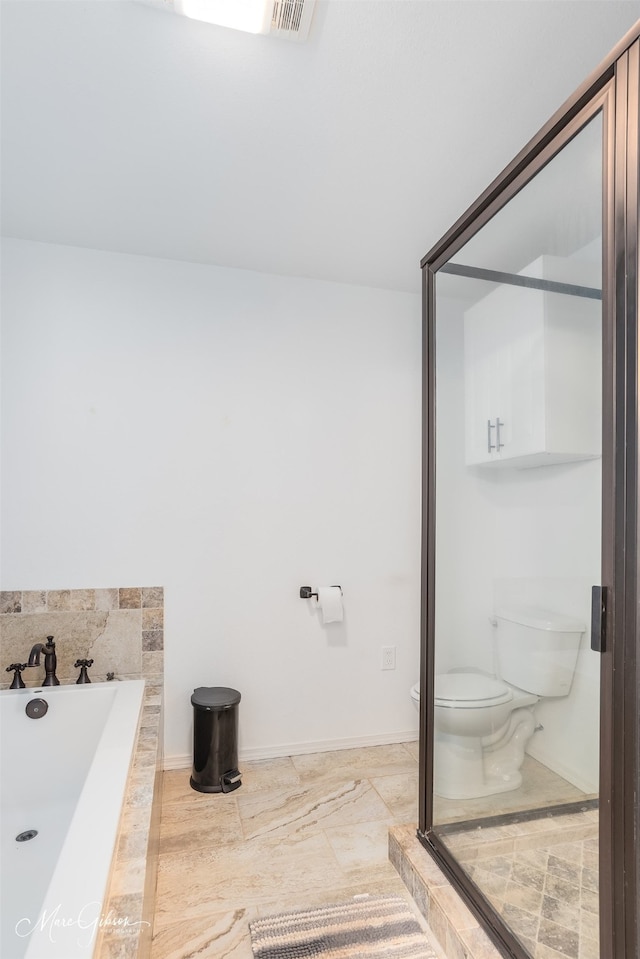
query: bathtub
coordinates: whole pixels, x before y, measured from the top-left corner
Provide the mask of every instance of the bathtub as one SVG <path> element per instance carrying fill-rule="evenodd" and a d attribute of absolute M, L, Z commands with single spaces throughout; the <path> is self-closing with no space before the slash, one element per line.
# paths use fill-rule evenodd
<path fill-rule="evenodd" d="M 0 954 L 4 959 L 88 959 L 93 956 L 98 935 L 106 920 L 103 908 L 133 748 L 135 744 L 145 684 L 143 680 L 0 691 L 0 810 L 2 818 L 0 896 L 1 933 Z M 45 715 L 41 706 L 37 719 L 26 716 L 26 704 L 40 698 L 49 705 Z M 124 924 L 128 917 L 117 917 Z"/>

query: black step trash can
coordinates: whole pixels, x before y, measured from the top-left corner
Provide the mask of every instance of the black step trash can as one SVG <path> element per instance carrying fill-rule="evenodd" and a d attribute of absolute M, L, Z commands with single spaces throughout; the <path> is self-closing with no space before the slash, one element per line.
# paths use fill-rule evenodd
<path fill-rule="evenodd" d="M 238 705 L 242 696 L 237 690 L 225 687 L 199 687 L 194 690 L 191 700 L 194 710 L 193 766 L 190 784 L 195 790 L 206 793 L 229 792 L 241 786 L 241 775 L 238 769 L 237 741 L 238 719 Z"/>

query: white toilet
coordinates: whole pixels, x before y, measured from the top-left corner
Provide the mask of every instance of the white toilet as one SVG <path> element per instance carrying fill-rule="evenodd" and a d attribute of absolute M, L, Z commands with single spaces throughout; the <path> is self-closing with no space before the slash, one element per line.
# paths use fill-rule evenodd
<path fill-rule="evenodd" d="M 534 607 L 505 607 L 497 611 L 494 622 L 500 679 L 477 671 L 460 669 L 435 676 L 434 788 L 437 795 L 451 800 L 481 797 L 518 788 L 522 781 L 520 770 L 524 757 L 525 747 L 536 726 L 532 707 L 542 697 L 564 697 L 570 691 L 582 635 L 587 627 L 580 620 Z M 417 683 L 411 690 L 411 697 L 419 709 L 420 692 Z"/>

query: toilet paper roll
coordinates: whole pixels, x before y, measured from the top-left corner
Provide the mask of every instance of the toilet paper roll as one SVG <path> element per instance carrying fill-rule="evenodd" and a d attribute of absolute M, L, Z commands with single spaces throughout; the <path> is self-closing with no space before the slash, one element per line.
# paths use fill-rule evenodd
<path fill-rule="evenodd" d="M 342 622 L 343 618 L 342 594 L 340 586 L 326 586 L 324 587 L 318 587 L 318 606 L 321 610 L 322 620 L 323 624 L 335 622 Z"/>

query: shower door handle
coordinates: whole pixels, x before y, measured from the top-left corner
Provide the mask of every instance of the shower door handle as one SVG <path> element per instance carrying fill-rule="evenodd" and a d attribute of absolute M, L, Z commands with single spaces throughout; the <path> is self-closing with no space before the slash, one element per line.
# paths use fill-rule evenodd
<path fill-rule="evenodd" d="M 592 591 L 591 614 L 591 650 L 602 653 L 605 651 L 605 628 L 606 608 L 607 588 L 602 586 L 593 586 Z"/>

